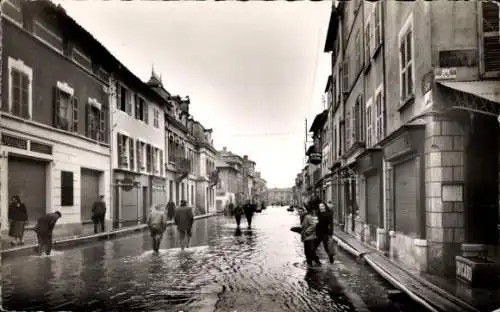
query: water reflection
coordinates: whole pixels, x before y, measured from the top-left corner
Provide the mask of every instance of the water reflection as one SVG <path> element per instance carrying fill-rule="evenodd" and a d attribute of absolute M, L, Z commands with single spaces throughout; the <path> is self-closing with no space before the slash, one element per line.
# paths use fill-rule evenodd
<path fill-rule="evenodd" d="M 10 310 L 23 310 L 34 307 L 40 310 L 52 309 L 56 310 L 117 311 L 225 311 L 351 311 L 337 280 L 340 270 L 336 261 L 335 270 L 324 267 L 316 271 L 307 269 L 303 264 L 303 253 L 299 236 L 289 231 L 290 226 L 296 223 L 296 216 L 271 210 L 256 216 L 252 229 L 237 229 L 232 218 L 222 217 L 198 220 L 194 223 L 191 247 L 182 253 L 179 248 L 176 226 L 167 228 L 158 253 L 153 253 L 151 237 L 147 232 L 105 242 L 100 242 L 80 248 L 66 250 L 49 258 L 31 257 L 3 263 L 3 282 L 4 307 Z M 364 269 L 349 268 L 348 273 L 367 277 Z"/>

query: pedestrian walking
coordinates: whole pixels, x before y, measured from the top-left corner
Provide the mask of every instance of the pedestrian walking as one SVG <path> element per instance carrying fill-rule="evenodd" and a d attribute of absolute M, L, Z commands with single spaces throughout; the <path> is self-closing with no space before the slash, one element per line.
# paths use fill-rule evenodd
<path fill-rule="evenodd" d="M 318 223 L 316 227 L 317 240 L 316 249 L 321 244 L 323 244 L 324 248 L 328 255 L 330 263 L 334 263 L 334 251 L 332 243 L 333 229 L 333 213 L 324 203 L 320 203 L 318 213 Z"/>
<path fill-rule="evenodd" d="M 192 227 L 194 220 L 192 209 L 189 205 L 188 207 L 186 200 L 182 200 L 180 207 L 177 208 L 175 212 L 175 223 L 177 226 L 180 238 L 181 250 L 189 247 L 189 243 L 192 233 Z"/>
<path fill-rule="evenodd" d="M 160 244 L 167 226 L 167 218 L 164 212 L 159 205 L 152 208 L 147 218 L 147 223 L 153 242 L 153 250 L 158 253 Z"/>
<path fill-rule="evenodd" d="M 255 213 L 255 208 L 253 204 L 250 200 L 247 200 L 247 201 L 243 207 L 244 213 L 248 224 L 248 228 L 251 228 L 252 221 L 254 213 Z"/>
<path fill-rule="evenodd" d="M 234 210 L 234 215 L 236 222 L 238 230 L 240 228 L 241 218 L 244 213 L 243 206 L 242 208 L 241 204 L 238 204 Z"/>
<path fill-rule="evenodd" d="M 58 220 L 62 215 L 59 211 L 53 213 L 49 213 L 39 218 L 35 227 L 34 230 L 36 232 L 38 241 L 38 252 L 41 256 L 44 250 L 45 250 L 46 255 L 50 255 L 52 249 L 53 241 L 53 230 Z"/>
<path fill-rule="evenodd" d="M 92 214 L 92 219 L 94 226 L 94 233 L 98 233 L 98 226 L 100 223 L 101 229 L 103 233 L 105 230 L 105 222 L 106 204 L 104 200 L 104 195 L 100 195 L 98 200 L 93 204 L 92 210 L 93 216 Z"/>
<path fill-rule="evenodd" d="M 231 200 L 231 202 L 228 203 L 227 208 L 226 215 L 233 216 L 234 214 L 234 209 L 235 209 L 234 205 Z"/>
<path fill-rule="evenodd" d="M 175 216 L 175 204 L 171 199 L 167 204 L 167 218 L 168 220 L 172 220 Z"/>
<path fill-rule="evenodd" d="M 309 266 L 313 266 L 313 261 L 317 263 L 317 265 L 321 265 L 319 258 L 316 254 L 317 242 L 317 237 L 316 230 L 317 220 L 313 216 L 312 205 L 309 205 L 305 213 L 302 218 L 301 227 L 301 239 L 304 245 L 304 252 L 306 259 L 306 261 Z"/>
<path fill-rule="evenodd" d="M 25 225 L 28 219 L 27 209 L 24 203 L 19 199 L 21 198 L 17 195 L 12 196 L 8 211 L 9 227 L 9 231 L 8 235 L 13 238 L 10 245 L 24 244 L 23 238 L 25 229 Z"/>

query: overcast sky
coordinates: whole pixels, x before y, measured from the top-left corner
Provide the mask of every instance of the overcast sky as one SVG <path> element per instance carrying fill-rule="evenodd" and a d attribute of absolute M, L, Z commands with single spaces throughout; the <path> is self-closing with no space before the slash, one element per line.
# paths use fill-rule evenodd
<path fill-rule="evenodd" d="M 268 182 L 268 187 L 289 187 L 293 185 L 296 174 L 304 165 L 304 119 L 307 118 L 310 125 L 314 116 L 323 109 L 322 97 L 329 71 L 330 56 L 323 52 L 331 7 L 331 1 L 313 2 L 274 2 L 144 1 L 82 1 L 58 0 L 68 13 L 91 33 L 135 74 L 145 82 L 149 79 L 153 63 L 156 72 L 162 75 L 164 86 L 171 94 L 189 95 L 191 99 L 190 113 L 207 128 L 213 128 L 214 145 L 218 150 L 225 146 L 230 150 L 241 155 L 247 155 L 256 162 L 257 168 Z"/>

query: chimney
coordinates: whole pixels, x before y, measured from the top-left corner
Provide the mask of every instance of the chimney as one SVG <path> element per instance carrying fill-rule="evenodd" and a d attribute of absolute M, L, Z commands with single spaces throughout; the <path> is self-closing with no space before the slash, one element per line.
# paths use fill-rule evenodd
<path fill-rule="evenodd" d="M 248 159 L 248 155 L 244 155 L 243 158 L 246 162 Z"/>
<path fill-rule="evenodd" d="M 223 148 L 223 152 L 227 152 L 227 148 L 225 145 Z"/>

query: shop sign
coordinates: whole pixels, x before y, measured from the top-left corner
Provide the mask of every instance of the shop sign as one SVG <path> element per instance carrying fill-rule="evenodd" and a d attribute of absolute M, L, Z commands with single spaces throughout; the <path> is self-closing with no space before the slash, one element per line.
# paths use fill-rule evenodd
<path fill-rule="evenodd" d="M 27 150 L 27 140 L 19 137 L 2 134 L 2 141 L 1 139 L 2 145 Z"/>
<path fill-rule="evenodd" d="M 457 68 L 453 67 L 449 68 L 436 68 L 434 72 L 434 79 L 437 80 L 451 80 L 456 79 L 457 75 Z"/>
<path fill-rule="evenodd" d="M 460 50 L 447 50 L 439 51 L 439 63 L 441 67 L 451 68 L 452 67 L 471 67 L 476 66 L 478 62 L 477 51 L 476 49 L 464 49 Z"/>
<path fill-rule="evenodd" d="M 134 186 L 134 181 L 128 178 L 126 178 L 122 180 L 121 185 L 122 189 L 127 192 L 132 190 Z"/>
<path fill-rule="evenodd" d="M 472 280 L 472 266 L 467 263 L 460 261 L 457 258 L 456 265 L 456 273 L 457 277 L 461 278 L 470 283 Z"/>

